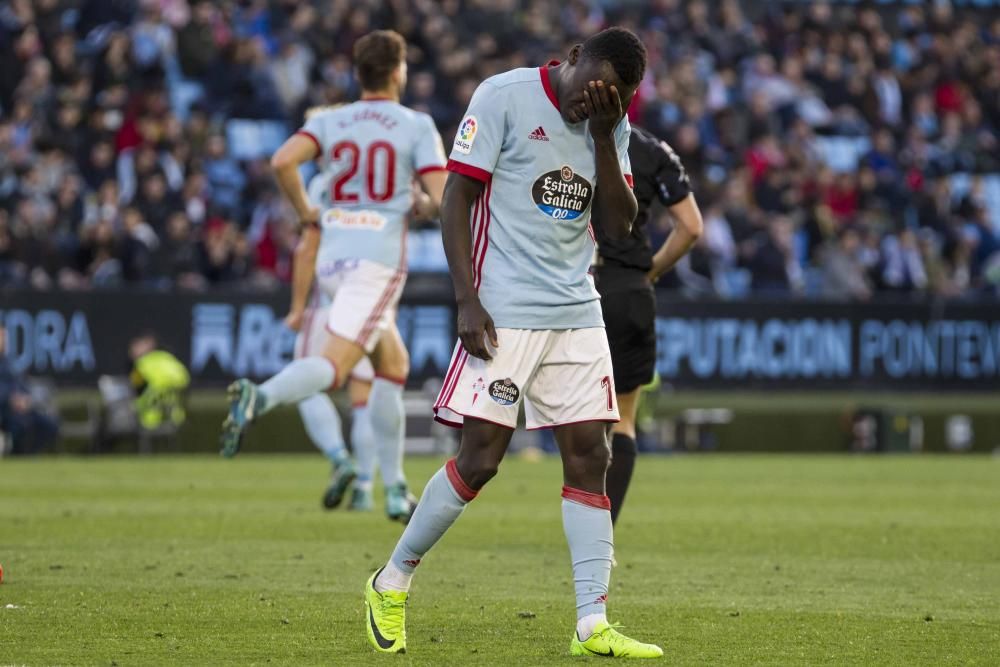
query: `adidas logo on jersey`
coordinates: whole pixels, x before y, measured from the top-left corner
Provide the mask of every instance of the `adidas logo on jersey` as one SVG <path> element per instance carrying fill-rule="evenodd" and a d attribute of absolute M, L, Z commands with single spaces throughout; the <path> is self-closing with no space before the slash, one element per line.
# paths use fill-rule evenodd
<path fill-rule="evenodd" d="M 544 130 L 542 126 L 539 126 L 527 136 L 529 139 L 543 141 L 550 141 Z"/>

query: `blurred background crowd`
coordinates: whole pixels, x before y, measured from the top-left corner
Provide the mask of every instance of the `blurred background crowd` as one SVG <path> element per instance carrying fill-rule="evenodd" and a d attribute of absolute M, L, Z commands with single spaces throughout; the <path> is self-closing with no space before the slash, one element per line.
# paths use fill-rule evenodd
<path fill-rule="evenodd" d="M 608 24 L 622 24 L 638 32 L 649 49 L 649 71 L 628 115 L 671 143 L 692 177 L 707 229 L 691 257 L 662 286 L 733 298 L 749 292 L 865 300 L 880 292 L 976 299 L 1000 295 L 1000 12 L 933 2 L 888 7 L 824 2 L 540 0 L 9 0 L 0 4 L 0 284 L 62 290 L 130 284 L 197 290 L 220 284 L 267 290 L 287 281 L 296 233 L 270 175 L 267 158 L 313 105 L 353 100 L 359 94 L 349 58 L 354 39 L 374 28 L 393 27 L 409 42 L 410 82 L 404 103 L 432 114 L 448 146 L 473 90 L 483 78 L 512 67 L 541 65 Z M 424 243 L 413 243 L 412 269 L 446 270 L 432 230 Z M 650 231 L 655 243 L 666 237 L 670 222 L 662 215 Z"/>

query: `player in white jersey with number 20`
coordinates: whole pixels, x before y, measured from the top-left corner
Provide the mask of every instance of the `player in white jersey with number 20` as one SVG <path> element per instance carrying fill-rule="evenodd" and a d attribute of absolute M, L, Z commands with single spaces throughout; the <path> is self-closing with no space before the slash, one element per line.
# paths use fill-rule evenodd
<path fill-rule="evenodd" d="M 406 224 L 415 200 L 421 203 L 417 215 L 432 217 L 439 207 L 445 180 L 445 162 L 441 139 L 430 117 L 398 104 L 406 81 L 406 43 L 397 32 L 377 30 L 359 39 L 354 46 L 355 69 L 363 92 L 360 101 L 314 115 L 275 154 L 271 161 L 279 184 L 304 226 L 319 226 L 321 231 L 314 265 L 319 287 L 331 297 L 327 327 L 330 337 L 321 356 L 298 359 L 260 386 L 243 379 L 230 386 L 230 410 L 222 432 L 222 454 L 231 456 L 238 451 L 244 431 L 253 420 L 278 405 L 296 403 L 320 391 L 342 387 L 362 357 L 369 356 L 376 372 L 369 399 L 369 415 L 377 449 L 390 452 L 401 462 L 405 422 L 402 391 L 409 369 L 409 358 L 395 324 L 395 313 L 406 277 Z M 314 159 L 330 182 L 319 207 L 310 204 L 298 167 Z M 413 511 L 401 469 L 397 483 L 386 489 L 387 514 L 406 522 Z M 414 182 L 418 179 L 426 197 L 416 197 Z M 385 464 L 394 456 L 380 455 L 385 476 Z"/>

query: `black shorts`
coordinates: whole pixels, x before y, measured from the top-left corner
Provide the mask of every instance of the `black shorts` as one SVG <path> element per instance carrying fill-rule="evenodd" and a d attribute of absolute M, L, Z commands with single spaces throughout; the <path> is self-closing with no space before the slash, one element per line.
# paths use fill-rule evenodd
<path fill-rule="evenodd" d="M 595 281 L 602 300 L 602 308 L 612 359 L 616 393 L 628 393 L 652 381 L 654 376 L 656 352 L 656 337 L 655 326 L 656 308 L 655 291 L 641 271 L 607 270 L 599 268 L 595 276 Z"/>

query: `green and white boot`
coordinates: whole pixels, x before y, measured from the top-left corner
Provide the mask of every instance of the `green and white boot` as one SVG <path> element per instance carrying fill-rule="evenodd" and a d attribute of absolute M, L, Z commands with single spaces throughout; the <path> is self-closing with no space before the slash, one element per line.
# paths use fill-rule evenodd
<path fill-rule="evenodd" d="M 416 507 L 417 499 L 408 490 L 407 484 L 403 481 L 394 485 L 387 487 L 385 491 L 386 501 L 386 514 L 390 520 L 397 521 L 407 525 Z"/>

